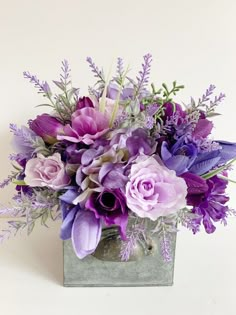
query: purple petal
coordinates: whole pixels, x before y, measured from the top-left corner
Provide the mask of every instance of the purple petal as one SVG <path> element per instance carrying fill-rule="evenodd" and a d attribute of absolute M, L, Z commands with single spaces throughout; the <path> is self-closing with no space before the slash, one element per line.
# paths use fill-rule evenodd
<path fill-rule="evenodd" d="M 107 97 L 114 100 L 116 99 L 119 92 L 119 87 L 117 86 L 118 85 L 111 82 L 108 87 L 108 92 Z"/>
<path fill-rule="evenodd" d="M 106 216 L 106 220 L 105 220 L 108 225 L 113 225 L 113 224 L 118 226 L 120 234 L 122 240 L 126 240 L 127 238 L 126 234 L 126 230 L 128 222 L 128 213 L 125 213 L 124 215 L 118 216 L 114 218 L 110 217 L 111 218 L 107 217 Z"/>
<path fill-rule="evenodd" d="M 112 163 L 104 163 L 101 167 L 100 171 L 99 172 L 98 180 L 102 183 L 102 182 L 104 178 L 107 174 L 109 172 L 114 168 L 114 164 Z"/>
<path fill-rule="evenodd" d="M 164 163 L 169 169 L 174 170 L 176 171 L 177 177 L 185 172 L 186 172 L 188 164 L 189 164 L 189 158 L 187 156 L 181 155 L 172 156 L 172 157 L 166 161 L 164 161 Z"/>
<path fill-rule="evenodd" d="M 199 176 L 198 175 L 187 172 L 181 176 L 185 181 L 187 185 L 188 189 L 188 194 L 201 194 L 207 192 L 208 188 L 208 186 L 205 180 Z"/>
<path fill-rule="evenodd" d="M 210 152 L 199 154 L 191 168 L 190 167 L 189 171 L 198 175 L 201 175 L 206 173 L 219 163 L 220 159 L 220 155 L 219 157 L 220 151 L 218 150 Z"/>
<path fill-rule="evenodd" d="M 89 149 L 85 151 L 82 156 L 81 160 L 81 164 L 85 166 L 89 165 L 93 160 L 94 158 L 97 154 L 97 150 L 95 149 Z"/>
<path fill-rule="evenodd" d="M 116 170 L 112 170 L 105 178 L 103 182 L 103 186 L 110 189 L 116 189 L 121 188 L 125 186 L 128 180 L 128 177 L 124 175 L 120 172 Z"/>
<path fill-rule="evenodd" d="M 209 215 L 207 214 L 206 213 L 203 219 L 203 224 L 207 233 L 210 234 L 215 233 L 213 232 L 217 229 L 216 228 L 213 224 Z"/>
<path fill-rule="evenodd" d="M 193 137 L 197 139 L 206 138 L 211 132 L 213 127 L 213 123 L 210 121 L 206 119 L 200 119 L 197 124 L 192 134 Z"/>
<path fill-rule="evenodd" d="M 74 220 L 76 214 L 79 209 L 79 207 L 73 207 L 68 213 L 63 222 L 61 226 L 60 236 L 62 240 L 66 240 L 71 238 L 71 233 Z"/>
<path fill-rule="evenodd" d="M 220 163 L 223 164 L 236 157 L 236 143 L 229 142 L 225 141 L 217 141 L 220 145 L 222 148 L 220 152 L 220 158 L 221 156 Z"/>
<path fill-rule="evenodd" d="M 172 155 L 169 150 L 168 148 L 168 144 L 165 142 L 163 142 L 161 148 L 161 154 L 162 158 L 164 161 L 169 159 L 173 156 Z"/>
<path fill-rule="evenodd" d="M 61 200 L 69 204 L 73 204 L 73 200 L 78 196 L 78 192 L 74 190 L 70 190 L 70 189 L 65 192 L 67 193 L 65 193 L 59 197 L 60 199 Z"/>
<path fill-rule="evenodd" d="M 74 250 L 77 256 L 81 259 L 94 252 L 100 240 L 101 236 L 102 227 L 101 220 L 96 218 L 93 212 L 87 210 L 81 211 L 76 215 L 72 229 L 72 233 L 71 237 Z"/>

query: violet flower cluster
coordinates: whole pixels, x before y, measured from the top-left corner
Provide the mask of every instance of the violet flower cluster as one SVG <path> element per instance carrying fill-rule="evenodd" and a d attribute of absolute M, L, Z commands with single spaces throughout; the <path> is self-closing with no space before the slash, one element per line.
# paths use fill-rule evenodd
<path fill-rule="evenodd" d="M 236 144 L 224 141 L 213 141 L 211 135 L 213 124 L 209 117 L 214 116 L 216 107 L 223 99 L 225 95 L 213 96 L 215 88 L 212 84 L 197 103 L 192 98 L 190 104 L 184 107 L 177 103 L 171 98 L 183 87 L 174 81 L 171 89 L 165 84 L 158 90 L 153 84 L 148 88 L 152 57 L 146 54 L 140 71 L 135 79 L 131 79 L 128 74 L 129 70 L 124 68 L 123 60 L 118 57 L 117 72 L 112 79 L 106 79 L 103 71 L 98 68 L 91 58 L 86 59 L 97 81 L 94 87 L 89 87 L 89 93 L 86 97 L 79 94 L 79 89 L 72 86 L 68 61 L 62 61 L 62 73 L 58 81 L 53 81 L 61 93 L 54 95 L 48 83 L 27 72 L 23 74 L 48 101 L 51 112 L 42 114 L 30 120 L 27 127 L 18 128 L 12 124 L 13 142 L 16 153 L 10 156 L 15 164 L 15 171 L 1 184 L 2 188 L 12 181 L 16 186 L 17 194 L 14 198 L 18 204 L 16 213 L 26 220 L 24 225 L 10 221 L 7 231 L 27 226 L 30 233 L 37 218 L 45 225 L 48 218 L 52 216 L 51 209 L 61 213 L 62 222 L 60 235 L 63 240 L 71 239 L 76 255 L 81 259 L 95 252 L 102 236 L 103 229 L 116 226 L 124 244 L 121 259 L 128 260 L 135 242 L 134 234 L 137 239 L 145 239 L 145 234 L 159 233 L 164 242 L 161 246 L 164 258 L 169 262 L 170 256 L 168 249 L 168 233 L 173 233 L 178 222 L 189 228 L 195 233 L 199 231 L 202 224 L 207 233 L 214 233 L 218 220 L 225 223 L 230 210 L 227 204 L 229 199 L 226 195 L 228 169 L 236 157 Z M 137 231 L 133 231 L 134 227 L 130 222 L 136 218 L 139 223 Z M 26 211 L 24 207 L 28 206 L 31 201 L 32 207 Z M 19 200 L 23 210 L 19 212 Z M 168 229 L 164 223 L 168 220 Z"/>

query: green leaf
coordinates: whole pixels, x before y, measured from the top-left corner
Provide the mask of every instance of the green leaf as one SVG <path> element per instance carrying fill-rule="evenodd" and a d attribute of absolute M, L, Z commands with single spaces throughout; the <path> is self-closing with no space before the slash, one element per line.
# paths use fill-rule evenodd
<path fill-rule="evenodd" d="M 47 227 L 48 227 L 46 224 L 46 222 L 48 218 L 48 211 L 45 211 L 41 218 L 41 224 Z"/>
<path fill-rule="evenodd" d="M 21 180 L 13 179 L 12 182 L 13 184 L 21 186 L 27 186 L 27 184 L 23 181 L 25 180 Z"/>
<path fill-rule="evenodd" d="M 35 106 L 36 107 L 50 107 L 54 108 L 55 107 L 49 104 L 40 104 Z"/>
<path fill-rule="evenodd" d="M 214 117 L 222 115 L 223 114 L 212 112 L 211 112 L 207 114 L 207 117 Z"/>
<path fill-rule="evenodd" d="M 166 84 L 164 82 L 162 85 L 164 89 L 168 92 L 168 88 Z"/>
<path fill-rule="evenodd" d="M 236 181 L 228 178 L 228 177 L 221 175 L 218 177 L 221 178 L 229 182 L 236 184 Z"/>
<path fill-rule="evenodd" d="M 64 92 L 65 91 L 65 87 L 64 83 L 63 83 L 59 81 L 53 81 L 54 84 Z"/>
<path fill-rule="evenodd" d="M 228 168 L 228 166 L 229 166 L 235 162 L 236 160 L 235 158 L 234 160 L 232 160 L 228 163 L 225 165 L 221 167 L 206 174 L 202 175 L 202 176 L 204 179 L 208 179 L 218 174 L 224 170 Z"/>
<path fill-rule="evenodd" d="M 28 224 L 27 233 L 29 236 L 31 234 L 35 226 L 35 222 L 33 221 Z"/>

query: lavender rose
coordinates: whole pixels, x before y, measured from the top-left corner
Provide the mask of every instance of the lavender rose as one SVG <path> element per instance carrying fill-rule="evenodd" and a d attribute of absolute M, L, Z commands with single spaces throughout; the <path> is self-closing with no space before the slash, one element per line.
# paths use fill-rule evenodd
<path fill-rule="evenodd" d="M 85 107 L 78 110 L 73 113 L 71 127 L 68 123 L 64 128 L 63 133 L 59 134 L 57 137 L 58 140 L 67 140 L 71 142 L 76 143 L 82 142 L 88 145 L 93 144 L 95 139 L 100 137 L 109 130 L 109 121 L 106 115 L 91 107 Z"/>
<path fill-rule="evenodd" d="M 38 154 L 38 156 L 29 160 L 26 165 L 25 170 L 25 176 L 24 180 L 26 184 L 32 187 L 49 187 L 55 190 L 62 189 L 70 183 L 70 177 L 66 173 L 64 164 L 61 160 L 61 157 L 59 153 L 55 153 L 54 155 L 45 158 L 42 154 Z"/>
<path fill-rule="evenodd" d="M 126 186 L 126 192 L 127 206 L 140 217 L 144 218 L 145 217 L 149 218 L 154 221 L 161 216 L 166 216 L 174 213 L 186 206 L 187 187 L 185 181 L 181 178 L 177 177 L 175 171 L 170 170 L 163 165 L 159 164 L 153 156 L 142 155 L 137 158 L 131 168 L 129 177 L 129 181 Z"/>

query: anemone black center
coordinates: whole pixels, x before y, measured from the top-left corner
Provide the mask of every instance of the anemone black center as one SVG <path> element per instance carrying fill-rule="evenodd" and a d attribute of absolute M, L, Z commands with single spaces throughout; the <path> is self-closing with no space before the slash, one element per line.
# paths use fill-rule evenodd
<path fill-rule="evenodd" d="M 115 196 L 113 194 L 109 193 L 104 193 L 102 196 L 102 202 L 104 205 L 105 206 L 108 208 L 113 208 L 115 204 Z"/>

